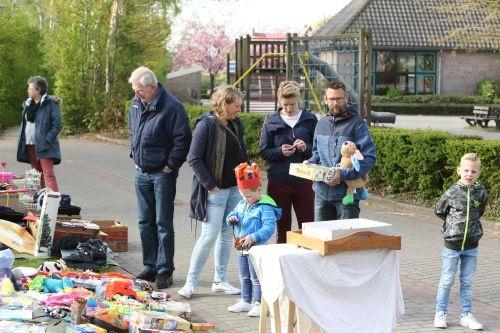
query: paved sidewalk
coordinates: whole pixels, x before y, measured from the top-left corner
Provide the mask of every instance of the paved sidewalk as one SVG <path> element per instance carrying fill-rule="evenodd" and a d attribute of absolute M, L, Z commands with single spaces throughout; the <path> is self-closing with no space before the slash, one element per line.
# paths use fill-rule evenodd
<path fill-rule="evenodd" d="M 126 269 L 132 273 L 137 273 L 142 269 L 140 241 L 135 216 L 136 205 L 133 183 L 133 165 L 128 156 L 128 147 L 114 144 L 74 138 L 62 139 L 63 163 L 55 169 L 63 193 L 70 193 L 74 202 L 82 207 L 82 217 L 89 219 L 101 219 L 116 218 L 129 225 L 129 252 L 120 254 L 117 260 Z M 433 328 L 434 300 L 440 272 L 442 241 L 440 234 L 440 222 L 426 209 L 412 209 L 386 201 L 372 199 L 362 203 L 362 217 L 393 224 L 397 233 L 402 235 L 401 265 L 400 269 L 406 312 L 398 321 L 396 332 L 443 332 Z M 473 308 L 477 318 L 484 324 L 486 332 L 500 332 L 500 241 L 487 233 L 481 241 L 476 283 L 473 290 Z M 225 309 L 236 301 L 237 296 L 210 293 L 213 273 L 213 259 L 211 255 L 200 279 L 198 295 L 190 300 L 196 319 L 215 323 L 218 332 L 257 332 L 258 319 L 248 317 L 244 314 L 231 314 Z M 183 285 L 188 268 L 191 252 L 195 242 L 194 227 L 192 232 L 188 212 L 189 194 L 191 187 L 192 171 L 185 164 L 179 174 L 175 216 L 176 243 L 174 283 L 169 291 L 174 293 Z M 23 173 L 27 166 L 15 162 L 16 140 L 16 131 L 8 131 L 0 140 L 0 160 L 8 160 L 10 169 L 18 175 Z M 449 319 L 449 327 L 445 332 L 468 332 L 469 330 L 458 326 L 458 289 L 456 284 L 452 290 Z M 232 254 L 230 265 L 230 281 L 238 286 L 236 254 Z"/>

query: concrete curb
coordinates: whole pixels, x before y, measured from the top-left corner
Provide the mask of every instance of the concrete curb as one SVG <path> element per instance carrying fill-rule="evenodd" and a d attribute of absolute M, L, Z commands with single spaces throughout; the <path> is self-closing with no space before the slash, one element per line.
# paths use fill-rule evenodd
<path fill-rule="evenodd" d="M 101 141 L 115 144 L 124 146 L 128 146 L 129 144 L 128 140 L 124 139 L 113 138 L 107 137 L 108 136 L 98 134 L 97 136 L 96 134 L 96 138 Z"/>

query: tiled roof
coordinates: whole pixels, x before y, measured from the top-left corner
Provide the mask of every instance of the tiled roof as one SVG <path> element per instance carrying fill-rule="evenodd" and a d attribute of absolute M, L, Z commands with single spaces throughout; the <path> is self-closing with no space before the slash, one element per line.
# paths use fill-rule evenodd
<path fill-rule="evenodd" d="M 353 0 L 320 29 L 316 32 L 315 36 L 340 34 L 342 33 L 359 32 L 361 27 L 372 28 L 374 48 L 418 48 L 449 49 L 460 48 L 459 42 L 443 38 L 452 30 L 458 28 L 467 28 L 482 29 L 486 27 L 493 30 L 492 37 L 485 41 L 473 40 L 468 44 L 468 48 L 480 50 L 498 50 L 500 46 L 500 20 L 497 13 L 495 20 L 484 24 L 484 20 L 488 13 L 484 8 L 476 8 L 464 10 L 463 0 Z M 451 13 L 445 13 L 435 9 L 442 8 L 443 4 L 453 7 Z"/>

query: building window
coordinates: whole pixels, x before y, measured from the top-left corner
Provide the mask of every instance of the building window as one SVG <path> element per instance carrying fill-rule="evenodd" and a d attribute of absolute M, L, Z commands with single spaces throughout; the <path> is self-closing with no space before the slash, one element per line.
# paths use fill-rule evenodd
<path fill-rule="evenodd" d="M 434 94 L 435 90 L 436 68 L 435 63 L 436 55 L 432 52 L 387 51 L 374 51 L 373 79 L 372 86 L 374 95 L 386 95 L 390 89 L 397 89 L 403 94 L 409 95 L 412 94 Z"/>

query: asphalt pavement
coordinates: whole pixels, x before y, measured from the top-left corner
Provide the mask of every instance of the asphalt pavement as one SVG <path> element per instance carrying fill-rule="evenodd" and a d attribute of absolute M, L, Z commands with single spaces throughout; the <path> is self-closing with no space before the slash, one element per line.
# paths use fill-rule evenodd
<path fill-rule="evenodd" d="M 82 207 L 82 217 L 86 219 L 117 219 L 129 226 L 129 252 L 120 254 L 117 260 L 123 268 L 134 274 L 142 270 L 142 256 L 136 218 L 136 205 L 133 180 L 134 166 L 128 155 L 128 146 L 119 144 L 94 140 L 90 137 L 82 138 L 62 138 L 62 164 L 55 169 L 61 192 L 71 195 L 73 203 Z M 433 328 L 435 297 L 440 273 L 442 242 L 440 231 L 440 222 L 429 209 L 401 204 L 391 201 L 372 198 L 361 203 L 362 217 L 392 224 L 397 234 L 402 235 L 402 248 L 400 254 L 400 273 L 406 310 L 406 314 L 398 319 L 396 332 L 442 332 Z M 487 332 L 500 332 L 500 240 L 489 230 L 481 241 L 476 281 L 473 291 L 473 312 L 484 325 Z M 200 279 L 198 294 L 190 300 L 195 319 L 215 323 L 218 332 L 258 332 L 258 319 L 248 317 L 244 314 L 231 314 L 225 309 L 236 301 L 237 296 L 212 293 L 210 289 L 214 270 L 213 259 L 211 255 Z M 168 291 L 174 293 L 184 285 L 192 249 L 196 240 L 195 229 L 199 235 L 200 227 L 190 221 L 188 213 L 192 174 L 191 170 L 185 163 L 179 174 L 175 207 L 175 240 L 176 244 L 174 284 Z M 0 160 L 8 162 L 8 169 L 21 176 L 29 166 L 15 162 L 17 129 L 8 129 L 0 138 Z M 450 296 L 449 325 L 447 332 L 465 332 L 470 331 L 458 325 L 458 287 L 456 283 Z M 229 277 L 232 284 L 238 285 L 236 254 L 234 252 L 230 261 Z"/>

